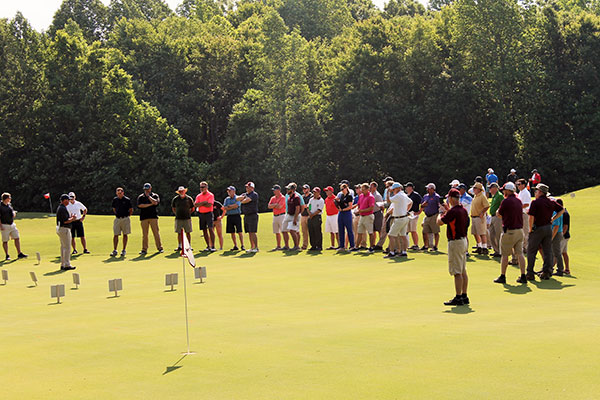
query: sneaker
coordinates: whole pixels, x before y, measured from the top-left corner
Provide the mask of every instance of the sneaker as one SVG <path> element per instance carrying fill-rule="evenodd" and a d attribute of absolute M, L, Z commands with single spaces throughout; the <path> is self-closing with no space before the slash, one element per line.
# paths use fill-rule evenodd
<path fill-rule="evenodd" d="M 372 248 L 377 251 L 382 251 L 383 249 L 383 247 L 378 245 L 377 245 Z"/>
<path fill-rule="evenodd" d="M 397 255 L 393 252 L 390 252 L 382 258 L 386 259 L 393 258 Z"/>
<path fill-rule="evenodd" d="M 229 250 L 231 251 L 238 251 L 239 250 L 237 246 L 234 246 L 234 247 Z"/>
<path fill-rule="evenodd" d="M 287 246 L 285 246 L 280 249 L 284 251 L 288 251 L 291 249 Z"/>
<path fill-rule="evenodd" d="M 72 250 L 72 255 L 78 254 L 78 251 L 75 249 Z"/>
<path fill-rule="evenodd" d="M 110 256 L 115 257 L 116 257 L 118 253 L 117 254 L 117 250 L 113 250 L 110 254 Z"/>
<path fill-rule="evenodd" d="M 406 251 L 404 251 L 399 254 L 398 255 L 398 256 L 403 257 L 408 257 L 408 255 Z"/>
<path fill-rule="evenodd" d="M 522 274 L 524 275 L 522 275 L 515 281 L 518 283 L 526 284 L 527 283 L 527 279 L 526 275 Z"/>
<path fill-rule="evenodd" d="M 255 253 L 259 252 L 259 249 L 257 248 L 253 248 L 255 249 L 251 249 L 251 252 Z"/>
<path fill-rule="evenodd" d="M 210 252 L 211 250 L 211 248 L 207 246 L 208 247 L 201 251 L 206 252 Z"/>
<path fill-rule="evenodd" d="M 506 283 L 506 279 L 505 275 L 501 275 L 496 279 L 493 281 L 496 283 L 504 284 Z"/>
<path fill-rule="evenodd" d="M 358 249 L 358 250 L 363 251 L 363 250 L 367 250 L 368 249 L 364 246 L 360 246 Z"/>
<path fill-rule="evenodd" d="M 456 306 L 463 305 L 464 303 L 462 296 L 458 296 L 458 295 L 452 299 L 448 301 L 444 302 L 444 305 L 449 306 Z"/>
<path fill-rule="evenodd" d="M 535 281 L 535 275 L 533 273 L 529 273 L 527 274 L 526 275 L 526 279 L 529 281 Z"/>
<path fill-rule="evenodd" d="M 22 253 L 19 253 L 17 257 L 20 259 L 29 257 L 25 254 L 21 252 Z M 562 277 L 562 274 L 561 275 Z"/>
<path fill-rule="evenodd" d="M 62 267 L 61 266 L 61 270 L 72 270 L 76 269 L 76 267 L 71 265 L 70 266 Z"/>
<path fill-rule="evenodd" d="M 84 249 L 83 253 L 86 254 L 90 254 L 90 251 L 88 249 Z"/>
<path fill-rule="evenodd" d="M 217 249 L 213 247 L 208 250 L 211 252 L 216 252 L 217 250 Z"/>
<path fill-rule="evenodd" d="M 5 261 L 7 261 L 11 260 L 10 256 L 7 254 L 5 258 Z"/>
<path fill-rule="evenodd" d="M 543 280 L 549 280 L 551 275 L 545 272 L 544 271 L 541 275 L 540 273 L 540 279 Z"/>
<path fill-rule="evenodd" d="M 428 251 L 428 247 L 426 246 L 424 246 L 419 249 L 422 251 Z"/>
<path fill-rule="evenodd" d="M 487 248 L 483 248 L 482 250 L 481 248 L 481 253 L 479 254 L 484 255 L 489 255 L 489 250 Z"/>
<path fill-rule="evenodd" d="M 434 252 L 437 252 L 438 250 L 437 246 L 434 246 L 433 249 Z"/>
<path fill-rule="evenodd" d="M 462 296 L 463 304 L 466 305 L 470 304 L 470 300 L 469 299 L 465 293 L 463 293 Z"/>
<path fill-rule="evenodd" d="M 138 253 L 141 255 L 146 255 L 147 253 L 147 251 L 146 250 L 142 250 Z"/>
<path fill-rule="evenodd" d="M 122 250 L 121 253 L 121 257 L 125 257 L 126 255 L 126 250 Z"/>
<path fill-rule="evenodd" d="M 478 247 L 472 252 L 475 254 L 482 254 L 482 251 L 483 249 L 479 247 Z"/>
<path fill-rule="evenodd" d="M 175 249 L 174 252 L 181 252 L 181 247 L 179 247 Z"/>
<path fill-rule="evenodd" d="M 359 248 L 354 247 L 349 249 L 350 252 L 354 252 L 359 251 Z"/>
<path fill-rule="evenodd" d="M 244 245 L 242 245 L 241 248 L 242 251 L 246 250 L 245 249 Z"/>
<path fill-rule="evenodd" d="M 326 249 L 327 250 L 337 250 L 337 248 L 333 246 L 331 246 Z"/>
<path fill-rule="evenodd" d="M 409 249 L 414 251 L 418 251 L 419 250 L 419 246 L 418 245 L 414 245 L 409 248 Z"/>
<path fill-rule="evenodd" d="M 371 254 L 375 253 L 374 252 L 374 248 L 372 247 L 368 249 L 368 252 Z"/>
<path fill-rule="evenodd" d="M 501 254 L 496 252 L 492 253 L 494 254 L 491 254 L 492 257 L 496 257 L 497 258 L 501 257 Z"/>
<path fill-rule="evenodd" d="M 300 247 L 296 246 L 293 247 L 289 250 L 294 251 L 300 251 Z"/>
<path fill-rule="evenodd" d="M 160 253 L 164 253 L 164 249 L 162 248 L 161 248 L 157 250 L 159 254 Z"/>

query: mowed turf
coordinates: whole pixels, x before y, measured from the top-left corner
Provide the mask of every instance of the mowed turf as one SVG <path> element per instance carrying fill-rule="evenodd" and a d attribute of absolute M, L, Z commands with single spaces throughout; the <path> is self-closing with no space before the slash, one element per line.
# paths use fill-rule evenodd
<path fill-rule="evenodd" d="M 193 244 L 199 264 L 208 268 L 208 279 L 203 285 L 194 281 L 192 268 L 187 267 L 191 349 L 198 354 L 180 358 L 186 347 L 182 261 L 172 250 L 177 246 L 172 217 L 159 218 L 166 254 L 155 255 L 152 239 L 148 257 L 139 257 L 141 234 L 138 217 L 134 217 L 127 258 L 109 258 L 112 247 L 112 217 L 89 216 L 85 223 L 91 255 L 81 255 L 73 260 L 82 281 L 78 290 L 73 290 L 71 272 L 59 272 L 59 243 L 52 218 L 20 214 L 17 222 L 28 259 L 5 263 L 1 267 L 9 272 L 9 282 L 0 288 L 0 353 L 3 385 L 1 399 L 159 399 L 166 398 L 223 399 L 509 399 L 598 399 L 600 391 L 600 285 L 598 259 L 600 186 L 564 196 L 573 227 L 570 249 L 572 277 L 562 277 L 525 286 L 515 283 L 519 270 L 510 266 L 507 286 L 492 283 L 500 272 L 497 259 L 472 257 L 468 264 L 471 306 L 448 308 L 441 303 L 453 296 L 453 285 L 447 269 L 444 238 L 438 254 L 411 253 L 406 261 L 384 260 L 381 254 L 336 254 L 325 250 L 322 255 L 269 252 L 274 246 L 270 214 L 260 215 L 259 254 L 219 252 L 206 256 L 197 251 L 205 247 L 194 220 Z M 66 284 L 66 296 L 59 306 L 50 297 L 50 284 Z M 110 298 L 107 280 L 122 277 L 123 289 L 118 298 Z M 164 274 L 179 272 L 177 291 L 165 291 Z M 28 272 L 36 271 L 40 286 L 33 287 Z M 35 252 L 42 253 L 42 265 L 36 265 Z"/>

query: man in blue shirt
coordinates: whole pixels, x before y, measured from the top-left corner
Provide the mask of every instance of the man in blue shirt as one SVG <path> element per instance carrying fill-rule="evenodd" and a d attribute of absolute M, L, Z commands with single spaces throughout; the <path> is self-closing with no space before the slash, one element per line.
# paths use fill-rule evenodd
<path fill-rule="evenodd" d="M 422 230 L 424 245 L 420 250 L 427 251 L 430 247 L 437 252 L 440 235 L 439 236 L 440 229 L 437 223 L 437 218 L 442 200 L 440 196 L 436 192 L 436 185 L 430 182 L 426 187 L 428 193 L 423 198 L 421 205 L 421 209 L 426 214 L 423 223 L 423 230 Z M 429 236 L 430 234 L 434 236 L 434 245 L 432 246 Z"/>
<path fill-rule="evenodd" d="M 488 168 L 488 172 L 486 175 L 486 193 L 489 193 L 489 188 L 492 183 L 496 183 L 498 182 L 498 178 L 496 174 L 495 176 L 494 170 L 492 168 Z"/>
<path fill-rule="evenodd" d="M 563 234 L 563 214 L 552 222 L 552 252 L 554 259 L 553 265 L 555 262 L 557 266 L 557 272 L 553 275 L 563 276 L 564 272 L 564 267 L 562 255 L 561 246 L 564 237 Z M 557 214 L 555 211 L 553 214 L 553 219 Z"/>
<path fill-rule="evenodd" d="M 223 200 L 223 209 L 225 212 L 227 217 L 226 224 L 226 233 L 232 234 L 231 235 L 234 246 L 230 251 L 236 251 L 238 250 L 236 238 L 235 234 L 237 233 L 239 237 L 241 246 L 241 250 L 245 250 L 243 238 L 241 214 L 241 202 L 236 199 L 236 188 L 230 185 L 227 189 L 228 197 Z"/>

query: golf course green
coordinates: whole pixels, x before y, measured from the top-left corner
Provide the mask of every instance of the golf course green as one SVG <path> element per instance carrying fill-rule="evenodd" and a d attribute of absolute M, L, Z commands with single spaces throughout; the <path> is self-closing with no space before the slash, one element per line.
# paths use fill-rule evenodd
<path fill-rule="evenodd" d="M 186 263 L 190 348 L 197 354 L 182 356 L 186 346 L 182 258 L 172 250 L 177 246 L 172 217 L 159 217 L 165 254 L 156 254 L 151 236 L 148 255 L 140 257 L 141 231 L 137 215 L 133 217 L 127 257 L 112 257 L 112 217 L 90 215 L 84 220 L 90 253 L 73 258 L 82 282 L 77 290 L 72 282 L 72 272 L 60 272 L 59 245 L 53 216 L 19 213 L 16 221 L 28 259 L 1 263 L 0 269 L 8 271 L 8 282 L 0 281 L 0 352 L 3 380 L 1 399 L 509 399 L 600 399 L 600 287 L 599 262 L 600 218 L 596 212 L 600 199 L 600 186 L 562 196 L 571 215 L 572 227 L 569 249 L 572 275 L 524 285 L 516 283 L 518 268 L 509 266 L 506 285 L 492 283 L 501 270 L 498 259 L 472 256 L 468 262 L 470 306 L 446 307 L 442 303 L 454 296 L 452 279 L 447 270 L 445 226 L 438 253 L 410 252 L 408 259 L 383 260 L 382 253 L 313 253 L 271 252 L 275 242 L 271 230 L 271 214 L 260 214 L 259 253 L 228 252 L 202 253 L 204 246 L 195 217 L 192 242 L 198 266 L 206 266 L 208 276 L 204 283 L 195 280 L 192 268 Z M 50 285 L 65 284 L 66 294 L 59 305 L 50 296 Z M 118 297 L 108 291 L 108 279 L 123 279 L 123 288 Z M 165 274 L 179 272 L 179 284 L 173 292 L 165 284 Z M 38 285 L 33 284 L 29 272 L 36 272 Z M 232 247 L 231 238 L 225 237 L 225 250 Z M 10 253 L 14 260 L 17 256 L 11 241 Z M 37 263 L 36 252 L 41 253 L 41 264 Z"/>

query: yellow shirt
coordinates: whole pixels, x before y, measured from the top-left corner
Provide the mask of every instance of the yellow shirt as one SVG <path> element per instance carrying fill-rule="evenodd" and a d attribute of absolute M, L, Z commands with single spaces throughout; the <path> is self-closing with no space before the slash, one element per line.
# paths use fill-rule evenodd
<path fill-rule="evenodd" d="M 484 210 L 485 209 L 489 207 L 489 203 L 483 191 L 482 190 L 479 194 L 474 197 L 471 206 L 471 216 L 480 216 Z"/>

